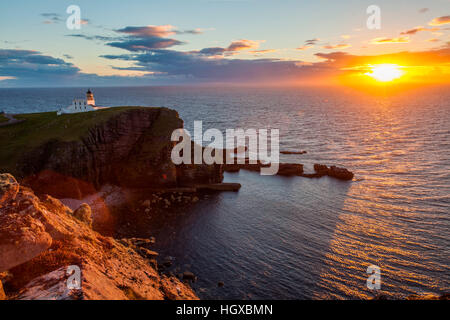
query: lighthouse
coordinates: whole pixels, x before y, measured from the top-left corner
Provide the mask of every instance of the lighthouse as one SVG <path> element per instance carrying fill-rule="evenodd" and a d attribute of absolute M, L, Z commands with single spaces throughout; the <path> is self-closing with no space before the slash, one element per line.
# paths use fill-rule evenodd
<path fill-rule="evenodd" d="M 105 109 L 109 108 L 107 107 L 100 107 L 95 105 L 95 101 L 93 92 L 89 89 L 86 94 L 86 99 L 74 99 L 71 105 L 63 109 L 59 109 L 57 112 L 58 115 L 67 114 L 79 113 L 84 112 L 88 112 Z"/>
<path fill-rule="evenodd" d="M 91 90 L 89 89 L 86 94 L 86 99 L 87 105 L 94 106 L 95 106 L 95 101 L 94 96 Z"/>

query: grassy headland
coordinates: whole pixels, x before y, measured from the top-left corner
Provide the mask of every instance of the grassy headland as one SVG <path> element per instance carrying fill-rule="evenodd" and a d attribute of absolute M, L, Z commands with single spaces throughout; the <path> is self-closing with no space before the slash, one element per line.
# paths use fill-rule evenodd
<path fill-rule="evenodd" d="M 14 171 L 15 165 L 22 155 L 26 152 L 40 146 L 50 140 L 56 140 L 64 142 L 76 141 L 87 134 L 92 127 L 107 121 L 112 117 L 120 113 L 134 109 L 139 109 L 145 107 L 116 107 L 92 112 L 72 114 L 66 114 L 59 116 L 54 112 L 23 114 L 15 115 L 16 120 L 25 120 L 22 122 L 10 125 L 4 127 L 0 127 L 0 171 L 7 172 Z M 0 123 L 2 118 L 0 117 Z"/>

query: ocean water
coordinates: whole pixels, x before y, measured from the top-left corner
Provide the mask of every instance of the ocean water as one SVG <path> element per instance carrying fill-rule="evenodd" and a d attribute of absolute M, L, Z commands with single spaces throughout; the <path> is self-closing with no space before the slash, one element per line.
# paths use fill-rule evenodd
<path fill-rule="evenodd" d="M 328 178 L 317 179 L 274 177 L 265 177 L 246 171 L 225 175 L 226 182 L 240 182 L 243 186 L 239 193 L 222 193 L 211 195 L 175 220 L 169 219 L 156 226 L 149 226 L 149 233 L 156 235 L 160 254 L 175 257 L 175 263 L 183 270 L 190 270 L 199 277 L 194 286 L 201 299 L 343 299 L 370 298 L 380 293 L 395 298 L 427 293 L 441 294 L 450 290 L 450 87 L 438 87 L 395 93 L 381 90 L 375 95 L 339 88 L 288 88 L 284 89 L 250 88 L 210 88 L 143 87 L 137 88 L 94 88 L 97 104 L 108 106 L 135 105 L 169 107 L 177 110 L 185 121 L 186 128 L 193 129 L 193 120 L 203 120 L 204 129 L 251 128 L 280 128 L 281 150 L 307 150 L 306 155 L 281 155 L 281 161 L 303 163 L 310 172 L 314 163 L 344 166 L 356 174 L 355 181 L 343 182 Z M 13 113 L 50 111 L 69 104 L 74 97 L 82 98 L 87 88 L 53 89 L 0 89 L 0 109 Z M 376 292 L 366 288 L 367 268 L 372 264 L 381 268 L 381 290 Z M 224 281 L 225 287 L 217 288 L 218 281 Z"/>

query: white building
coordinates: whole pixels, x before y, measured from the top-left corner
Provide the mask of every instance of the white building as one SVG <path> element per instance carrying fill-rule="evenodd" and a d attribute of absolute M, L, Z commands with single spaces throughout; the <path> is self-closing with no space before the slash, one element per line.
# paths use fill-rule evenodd
<path fill-rule="evenodd" d="M 95 101 L 94 96 L 91 90 L 88 90 L 86 94 L 86 100 L 82 99 L 74 99 L 71 105 L 63 109 L 60 109 L 57 113 L 58 115 L 65 114 L 69 114 L 95 111 L 101 109 L 105 109 L 102 107 L 98 107 L 95 105 Z"/>

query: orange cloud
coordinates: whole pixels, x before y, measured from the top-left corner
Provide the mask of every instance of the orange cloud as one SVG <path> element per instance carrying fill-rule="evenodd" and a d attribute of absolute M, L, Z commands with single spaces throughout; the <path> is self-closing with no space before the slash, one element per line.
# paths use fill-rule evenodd
<path fill-rule="evenodd" d="M 432 20 L 429 24 L 429 25 L 434 26 L 439 26 L 443 25 L 448 24 L 450 23 L 450 16 L 441 16 L 443 17 L 438 17 Z"/>
<path fill-rule="evenodd" d="M 155 37 L 162 38 L 176 34 L 175 27 L 171 25 L 162 25 L 158 26 L 152 25 L 148 25 L 150 26 L 138 27 L 134 27 L 130 26 L 116 31 L 120 32 L 137 36 Z"/>
<path fill-rule="evenodd" d="M 410 39 L 407 35 L 406 37 L 388 38 L 376 38 L 371 40 L 370 43 L 373 44 L 381 44 L 400 43 L 409 43 L 410 41 Z"/>
<path fill-rule="evenodd" d="M 414 35 L 419 32 L 424 31 L 428 31 L 432 32 L 437 31 L 440 29 L 438 28 L 429 28 L 421 26 L 419 26 L 412 29 L 402 32 L 401 31 L 401 35 Z"/>
<path fill-rule="evenodd" d="M 259 47 L 259 42 L 257 41 L 242 39 L 243 40 L 234 41 L 231 43 L 227 49 L 227 51 L 232 52 L 240 51 L 244 50 L 255 49 Z"/>
<path fill-rule="evenodd" d="M 279 51 L 275 49 L 265 49 L 263 50 L 256 50 L 248 51 L 251 53 L 258 54 L 273 53 Z"/>
<path fill-rule="evenodd" d="M 325 49 L 344 49 L 349 48 L 352 46 L 348 44 L 338 44 L 336 45 L 326 45 L 322 47 Z"/>
<path fill-rule="evenodd" d="M 306 45 L 302 46 L 295 49 L 298 50 L 302 51 L 310 49 L 314 47 L 313 45 Z"/>

